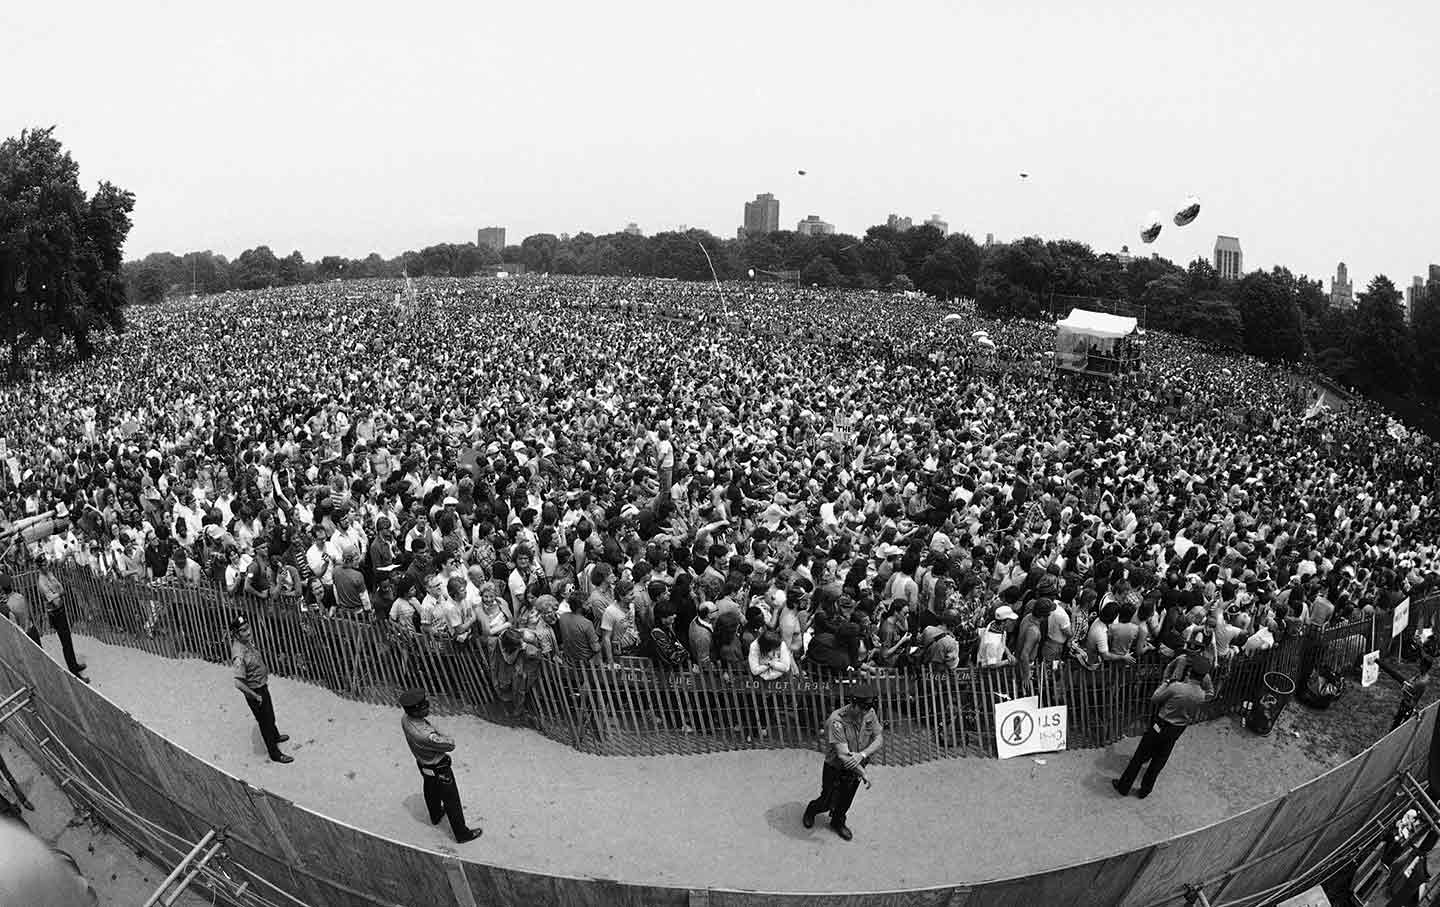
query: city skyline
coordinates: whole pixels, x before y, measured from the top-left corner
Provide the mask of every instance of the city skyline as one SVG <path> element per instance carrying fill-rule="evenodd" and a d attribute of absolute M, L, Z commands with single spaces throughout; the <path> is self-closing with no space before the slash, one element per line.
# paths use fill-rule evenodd
<path fill-rule="evenodd" d="M 16 86 L 0 115 L 0 137 L 51 124 L 80 164 L 83 186 L 109 179 L 138 197 L 127 256 L 209 249 L 231 257 L 259 244 L 307 255 L 386 256 L 436 243 L 469 241 L 483 223 L 505 224 L 513 242 L 533 233 L 612 233 L 617 222 L 696 225 L 721 238 L 735 234 L 737 200 L 772 191 L 794 215 L 821 211 L 838 232 L 859 235 L 894 211 L 944 212 L 952 233 L 1078 240 L 1102 253 L 1139 245 L 1135 228 L 1148 210 L 1168 216 L 1192 193 L 1204 204 L 1196 225 L 1170 227 L 1146 250 L 1180 263 L 1209 255 L 1215 234 L 1244 237 L 1249 268 L 1281 265 L 1327 282 L 1336 260 L 1347 260 L 1357 293 L 1379 272 L 1401 287 L 1440 256 L 1440 209 L 1407 202 L 1433 178 L 1431 125 L 1440 102 L 1440 61 L 1427 47 L 1440 22 L 1436 5 L 1354 11 L 1294 2 L 1191 8 L 1129 2 L 994 7 L 918 2 L 879 18 L 850 5 L 740 3 L 701 35 L 654 3 L 623 3 L 619 11 L 565 3 L 546 11 L 439 3 L 446 29 L 412 30 L 401 43 L 379 4 L 358 3 L 347 17 L 261 0 L 245 18 L 201 9 L 182 17 L 159 5 L 105 6 L 60 0 L 40 7 L 0 11 L 0 68 Z M 832 72 L 841 90 L 798 95 L 727 84 L 717 73 L 755 70 L 776 60 L 777 47 Z M 906 91 L 856 78 L 857 62 L 902 45 L 913 64 Z M 597 104 L 578 104 L 575 85 L 600 69 L 648 88 Z M 54 59 L 113 59 L 118 34 L 124 64 L 100 91 L 100 63 L 55 67 Z M 1344 110 L 1345 128 L 1316 143 L 1314 133 Z M 1333 36 L 1347 36 L 1346 65 L 1335 65 Z M 968 35 L 964 55 L 949 53 L 955 33 Z M 749 40 L 756 21 L 765 22 L 766 42 Z M 918 130 L 925 141 L 894 141 Z"/>

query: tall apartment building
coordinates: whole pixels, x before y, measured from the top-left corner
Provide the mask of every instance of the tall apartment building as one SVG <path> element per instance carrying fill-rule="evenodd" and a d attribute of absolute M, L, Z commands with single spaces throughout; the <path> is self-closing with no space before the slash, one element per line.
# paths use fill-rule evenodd
<path fill-rule="evenodd" d="M 903 217 L 897 214 L 892 213 L 887 218 L 887 227 L 898 232 L 905 232 L 913 228 L 913 220 L 909 217 Z"/>
<path fill-rule="evenodd" d="M 505 246 L 506 234 L 506 227 L 487 227 L 478 229 L 477 238 L 477 247 L 489 247 L 498 252 L 502 251 Z"/>
<path fill-rule="evenodd" d="M 940 231 L 942 235 L 948 235 L 948 222 L 942 220 L 938 212 L 926 220 L 924 225 L 934 227 Z"/>
<path fill-rule="evenodd" d="M 770 193 L 757 194 L 754 201 L 746 202 L 744 206 L 744 222 L 743 229 L 747 235 L 761 235 L 779 231 L 779 201 Z"/>
<path fill-rule="evenodd" d="M 797 223 L 796 232 L 802 235 L 828 235 L 836 233 L 833 224 L 823 221 L 816 215 L 811 215 Z"/>
<path fill-rule="evenodd" d="M 1340 309 L 1352 309 L 1355 305 L 1353 289 L 1353 281 L 1349 280 L 1347 267 L 1344 262 L 1340 262 L 1337 267 L 1336 275 L 1332 280 L 1330 296 L 1330 304 Z"/>
<path fill-rule="evenodd" d="M 1243 265 L 1243 254 L 1237 237 L 1218 235 L 1214 247 L 1214 267 L 1221 279 L 1230 280 L 1237 280 L 1244 274 Z"/>

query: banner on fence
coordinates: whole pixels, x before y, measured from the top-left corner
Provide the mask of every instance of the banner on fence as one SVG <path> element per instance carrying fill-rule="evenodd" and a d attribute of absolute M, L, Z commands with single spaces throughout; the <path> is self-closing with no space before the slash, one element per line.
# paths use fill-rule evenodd
<path fill-rule="evenodd" d="M 1362 687 L 1370 687 L 1378 681 L 1380 652 L 1376 650 L 1365 654 L 1362 661 L 1361 682 Z"/>
<path fill-rule="evenodd" d="M 1063 706 L 1040 708 L 1038 697 L 1032 696 L 995 705 L 995 728 L 998 758 L 1003 759 L 1036 753 L 1062 750 L 1066 749 L 1067 709 Z"/>
<path fill-rule="evenodd" d="M 1407 597 L 1398 604 L 1393 612 L 1392 629 L 1392 638 L 1397 637 L 1409 626 L 1410 606 L 1410 599 Z"/>

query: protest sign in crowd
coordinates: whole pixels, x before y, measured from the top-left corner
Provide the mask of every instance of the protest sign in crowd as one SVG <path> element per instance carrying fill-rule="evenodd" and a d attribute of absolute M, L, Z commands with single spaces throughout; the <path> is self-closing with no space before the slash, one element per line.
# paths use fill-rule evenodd
<path fill-rule="evenodd" d="M 925 298 L 765 285 L 710 286 L 658 280 L 534 279 L 418 282 L 412 294 L 382 280 L 228 294 L 133 311 L 130 330 L 94 359 L 0 391 L 6 433 L 0 479 L 7 524 L 53 516 L 56 532 L 33 543 L 46 558 L 137 581 L 208 585 L 485 648 L 518 673 L 546 658 L 576 665 L 638 655 L 677 672 L 713 664 L 768 680 L 807 670 L 861 674 L 880 667 L 1034 664 L 1071 657 L 1085 665 L 1202 652 L 1213 661 L 1271 646 L 1285 635 L 1383 610 L 1440 583 L 1436 445 L 1365 401 L 1331 412 L 1304 381 L 1271 362 L 1208 353 L 1198 341 L 1149 332 L 1143 371 L 1113 382 L 1057 375 L 1048 366 L 1055 328 L 1040 321 L 989 322 Z"/>

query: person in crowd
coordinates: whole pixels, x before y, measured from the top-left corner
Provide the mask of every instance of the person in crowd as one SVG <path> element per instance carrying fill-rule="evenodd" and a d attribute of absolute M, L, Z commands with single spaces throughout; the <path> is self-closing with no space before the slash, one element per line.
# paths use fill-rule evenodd
<path fill-rule="evenodd" d="M 1128 795 L 1143 766 L 1146 771 L 1135 794 L 1142 799 L 1150 794 L 1176 743 L 1187 727 L 1201 720 L 1204 706 L 1212 696 L 1203 686 L 1211 671 L 1211 662 L 1203 656 L 1197 656 L 1187 662 L 1185 677 L 1180 681 L 1164 684 L 1150 697 L 1154 714 L 1135 752 L 1121 776 L 1112 781 L 1112 786 L 1122 796 Z"/>
<path fill-rule="evenodd" d="M 1415 713 L 1428 692 L 1434 660 L 1428 655 L 1421 655 L 1417 672 L 1413 676 L 1402 680 L 1399 705 L 1391 726 L 1391 730 L 1398 728 Z M 1388 673 L 1400 680 L 1398 673 L 1391 668 Z M 1386 667 L 1382 661 L 1382 668 Z"/>
<path fill-rule="evenodd" d="M 807 829 L 813 828 L 816 815 L 828 813 L 832 830 L 844 841 L 853 840 L 853 833 L 847 823 L 849 811 L 862 780 L 864 768 L 884 744 L 883 732 L 875 711 L 878 693 L 871 683 L 858 683 L 849 687 L 846 693 L 846 704 L 830 714 L 825 723 L 827 749 L 822 771 L 821 794 L 805 806 L 801 824 Z"/>
<path fill-rule="evenodd" d="M 254 644 L 253 631 L 247 618 L 240 616 L 230 621 L 231 645 L 231 663 L 235 687 L 242 692 L 257 723 L 270 760 L 282 764 L 292 763 L 295 758 L 279 750 L 279 745 L 290 740 L 289 736 L 278 731 L 273 702 L 268 685 L 269 669 L 261 653 Z"/>
<path fill-rule="evenodd" d="M 427 695 L 423 690 L 413 689 L 402 694 L 399 701 L 404 711 L 401 726 L 407 745 L 416 761 L 422 777 L 423 795 L 432 826 L 448 818 L 456 843 L 466 843 L 480 837 L 483 830 L 467 826 L 450 756 L 455 748 L 455 741 L 437 730 L 428 720 L 430 709 Z"/>

